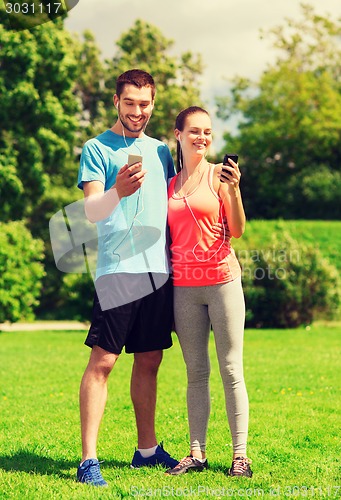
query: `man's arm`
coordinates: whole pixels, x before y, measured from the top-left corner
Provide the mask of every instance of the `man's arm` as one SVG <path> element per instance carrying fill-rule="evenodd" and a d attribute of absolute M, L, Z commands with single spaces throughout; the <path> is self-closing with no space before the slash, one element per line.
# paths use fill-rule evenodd
<path fill-rule="evenodd" d="M 104 193 L 104 184 L 100 181 L 83 181 L 83 188 L 85 200 L 85 212 L 87 217 L 90 222 L 94 223 L 109 217 L 123 197 L 129 196 L 137 191 L 141 186 L 145 178 L 146 170 L 132 174 L 132 173 L 136 168 L 136 164 L 129 167 L 126 163 L 119 171 L 116 178 L 116 183 L 108 190 Z"/>

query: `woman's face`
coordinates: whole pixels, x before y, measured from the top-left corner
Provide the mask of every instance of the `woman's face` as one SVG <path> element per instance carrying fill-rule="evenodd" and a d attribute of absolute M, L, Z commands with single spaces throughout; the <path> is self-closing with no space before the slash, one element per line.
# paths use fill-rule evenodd
<path fill-rule="evenodd" d="M 211 119 L 206 113 L 199 112 L 188 115 L 186 119 L 183 131 L 176 130 L 175 132 L 178 140 L 180 140 L 182 151 L 184 156 L 190 155 L 191 156 L 204 156 L 206 153 L 212 142 L 212 138 Z"/>

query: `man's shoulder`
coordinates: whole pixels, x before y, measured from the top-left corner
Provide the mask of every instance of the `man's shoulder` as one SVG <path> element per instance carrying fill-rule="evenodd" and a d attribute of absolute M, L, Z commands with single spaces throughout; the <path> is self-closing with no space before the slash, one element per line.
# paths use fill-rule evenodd
<path fill-rule="evenodd" d="M 90 147 L 90 148 L 95 146 L 99 147 L 108 145 L 113 142 L 114 138 L 114 133 L 113 135 L 109 129 L 100 134 L 87 140 L 83 146 Z"/>
<path fill-rule="evenodd" d="M 164 142 L 156 138 L 150 136 L 144 135 L 144 139 L 145 141 L 150 143 L 153 147 L 160 149 L 168 153 L 169 149 L 168 145 Z"/>
<path fill-rule="evenodd" d="M 166 143 L 154 137 L 149 136 L 145 134 L 144 135 L 143 137 L 145 141 L 148 141 L 153 143 L 157 145 L 162 145 L 160 146 L 168 147 Z"/>

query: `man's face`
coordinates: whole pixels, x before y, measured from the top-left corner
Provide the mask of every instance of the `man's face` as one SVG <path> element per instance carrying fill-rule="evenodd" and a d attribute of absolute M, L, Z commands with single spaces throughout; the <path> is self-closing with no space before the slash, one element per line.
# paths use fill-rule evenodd
<path fill-rule="evenodd" d="M 152 113 L 153 106 L 152 91 L 150 87 L 146 87 L 138 88 L 133 85 L 128 85 L 126 84 L 119 99 L 115 93 L 114 99 L 114 103 L 118 110 L 119 119 L 124 127 L 127 136 L 138 137 L 142 134 Z"/>

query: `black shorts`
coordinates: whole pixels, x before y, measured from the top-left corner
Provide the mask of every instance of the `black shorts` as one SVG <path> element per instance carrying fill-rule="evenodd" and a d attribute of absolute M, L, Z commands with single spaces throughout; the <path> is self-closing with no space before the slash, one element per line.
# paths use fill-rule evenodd
<path fill-rule="evenodd" d="M 100 289 L 104 282 L 105 288 L 116 289 L 121 286 L 123 275 L 125 285 L 127 281 L 127 275 L 110 274 L 99 278 L 96 282 L 96 289 L 94 301 L 92 322 L 85 343 L 89 347 L 96 345 L 111 353 L 120 354 L 124 346 L 127 353 L 147 352 L 166 349 L 172 346 L 172 339 L 171 334 L 173 323 L 173 289 L 172 280 L 168 277 L 167 281 L 157 289 L 151 274 L 147 275 L 152 292 L 138 299 L 112 308 L 103 308 L 103 301 L 99 301 Z M 146 275 L 137 275 L 131 274 L 129 278 L 129 283 L 133 283 L 133 288 L 138 287 L 139 276 L 143 277 L 145 283 Z"/>

